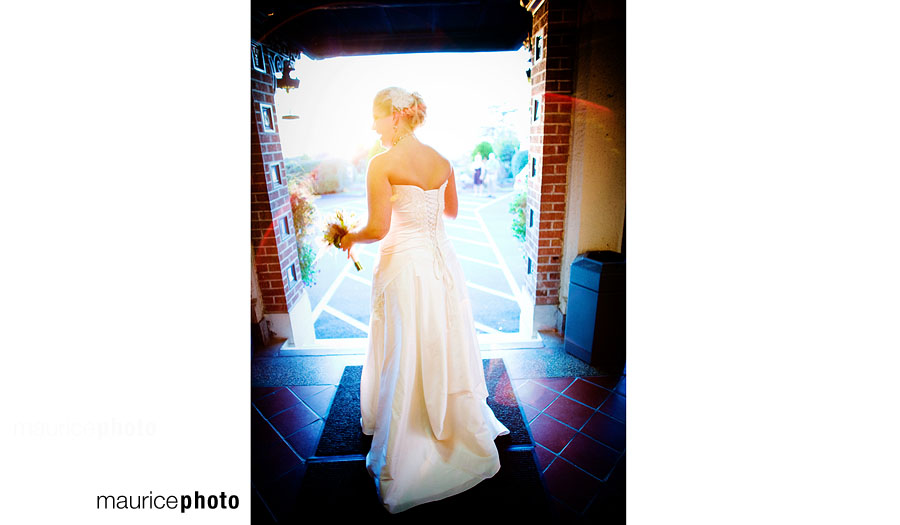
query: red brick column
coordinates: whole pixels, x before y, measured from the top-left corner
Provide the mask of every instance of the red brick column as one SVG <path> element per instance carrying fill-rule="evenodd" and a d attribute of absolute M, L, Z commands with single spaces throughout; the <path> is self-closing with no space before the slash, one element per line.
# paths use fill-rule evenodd
<path fill-rule="evenodd" d="M 251 66 L 251 236 L 257 276 L 262 296 L 263 305 L 267 313 L 288 313 L 300 296 L 301 287 L 299 262 L 288 189 L 286 183 L 283 159 L 274 102 L 274 76 L 271 60 L 267 62 L 264 73 Z M 270 126 L 264 125 L 264 113 L 270 110 Z M 280 169 L 281 184 L 278 180 L 278 173 Z"/>
<path fill-rule="evenodd" d="M 527 5 L 533 16 L 532 41 L 532 124 L 529 150 L 532 172 L 528 179 L 526 222 L 526 255 L 529 260 L 526 284 L 537 305 L 557 305 L 559 301 L 560 275 L 566 208 L 566 194 L 569 157 L 574 71 L 576 44 L 576 5 L 574 1 L 556 0 L 543 0 Z"/>

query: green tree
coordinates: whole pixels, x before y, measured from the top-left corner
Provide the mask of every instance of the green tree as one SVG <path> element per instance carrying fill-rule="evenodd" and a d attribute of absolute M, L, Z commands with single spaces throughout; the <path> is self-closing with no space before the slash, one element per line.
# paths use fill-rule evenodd
<path fill-rule="evenodd" d="M 493 152 L 493 149 L 490 143 L 483 141 L 476 146 L 471 154 L 471 158 L 474 159 L 477 154 L 481 154 L 482 159 L 488 159 L 489 154 Z"/>

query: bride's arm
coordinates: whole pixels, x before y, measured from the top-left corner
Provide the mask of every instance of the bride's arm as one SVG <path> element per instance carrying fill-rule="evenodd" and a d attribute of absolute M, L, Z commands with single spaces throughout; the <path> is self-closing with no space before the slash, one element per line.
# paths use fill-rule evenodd
<path fill-rule="evenodd" d="M 380 240 L 389 232 L 391 217 L 391 207 L 390 198 L 392 194 L 392 189 L 383 166 L 383 160 L 376 156 L 370 162 L 367 173 L 367 185 L 368 217 L 367 224 L 361 229 L 349 233 L 343 237 L 341 241 L 342 249 L 348 250 L 354 243 L 372 243 Z"/>
<path fill-rule="evenodd" d="M 451 219 L 456 219 L 458 212 L 458 200 L 455 176 L 456 175 L 451 164 L 451 172 L 445 192 L 444 215 Z"/>

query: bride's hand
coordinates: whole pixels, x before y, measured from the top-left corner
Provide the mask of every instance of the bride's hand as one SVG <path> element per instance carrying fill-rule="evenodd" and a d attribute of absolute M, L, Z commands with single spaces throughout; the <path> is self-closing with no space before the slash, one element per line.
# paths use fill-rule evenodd
<path fill-rule="evenodd" d="M 341 238 L 341 249 L 346 251 L 349 259 L 350 256 L 350 250 L 355 242 L 354 237 L 354 232 L 349 232 Z"/>

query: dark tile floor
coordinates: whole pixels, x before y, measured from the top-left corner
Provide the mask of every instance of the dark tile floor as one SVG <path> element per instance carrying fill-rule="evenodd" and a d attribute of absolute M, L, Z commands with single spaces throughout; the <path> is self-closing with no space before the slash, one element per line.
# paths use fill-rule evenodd
<path fill-rule="evenodd" d="M 625 505 L 625 392 L 626 378 L 624 373 L 603 375 L 599 370 L 567 362 L 572 358 L 563 352 L 559 334 L 542 332 L 547 352 L 496 351 L 491 357 L 503 356 L 512 379 L 513 386 L 535 442 L 535 450 L 539 469 L 560 521 L 587 521 L 602 520 L 606 523 L 624 523 Z M 252 475 L 254 506 L 254 523 L 275 523 L 290 505 L 305 471 L 305 461 L 314 452 L 336 389 L 336 378 L 332 383 L 253 387 L 251 391 Z M 527 360 L 540 360 L 544 364 L 555 359 L 564 363 L 553 366 L 542 366 Z M 574 370 L 588 373 L 581 375 L 555 375 L 559 370 Z"/>

